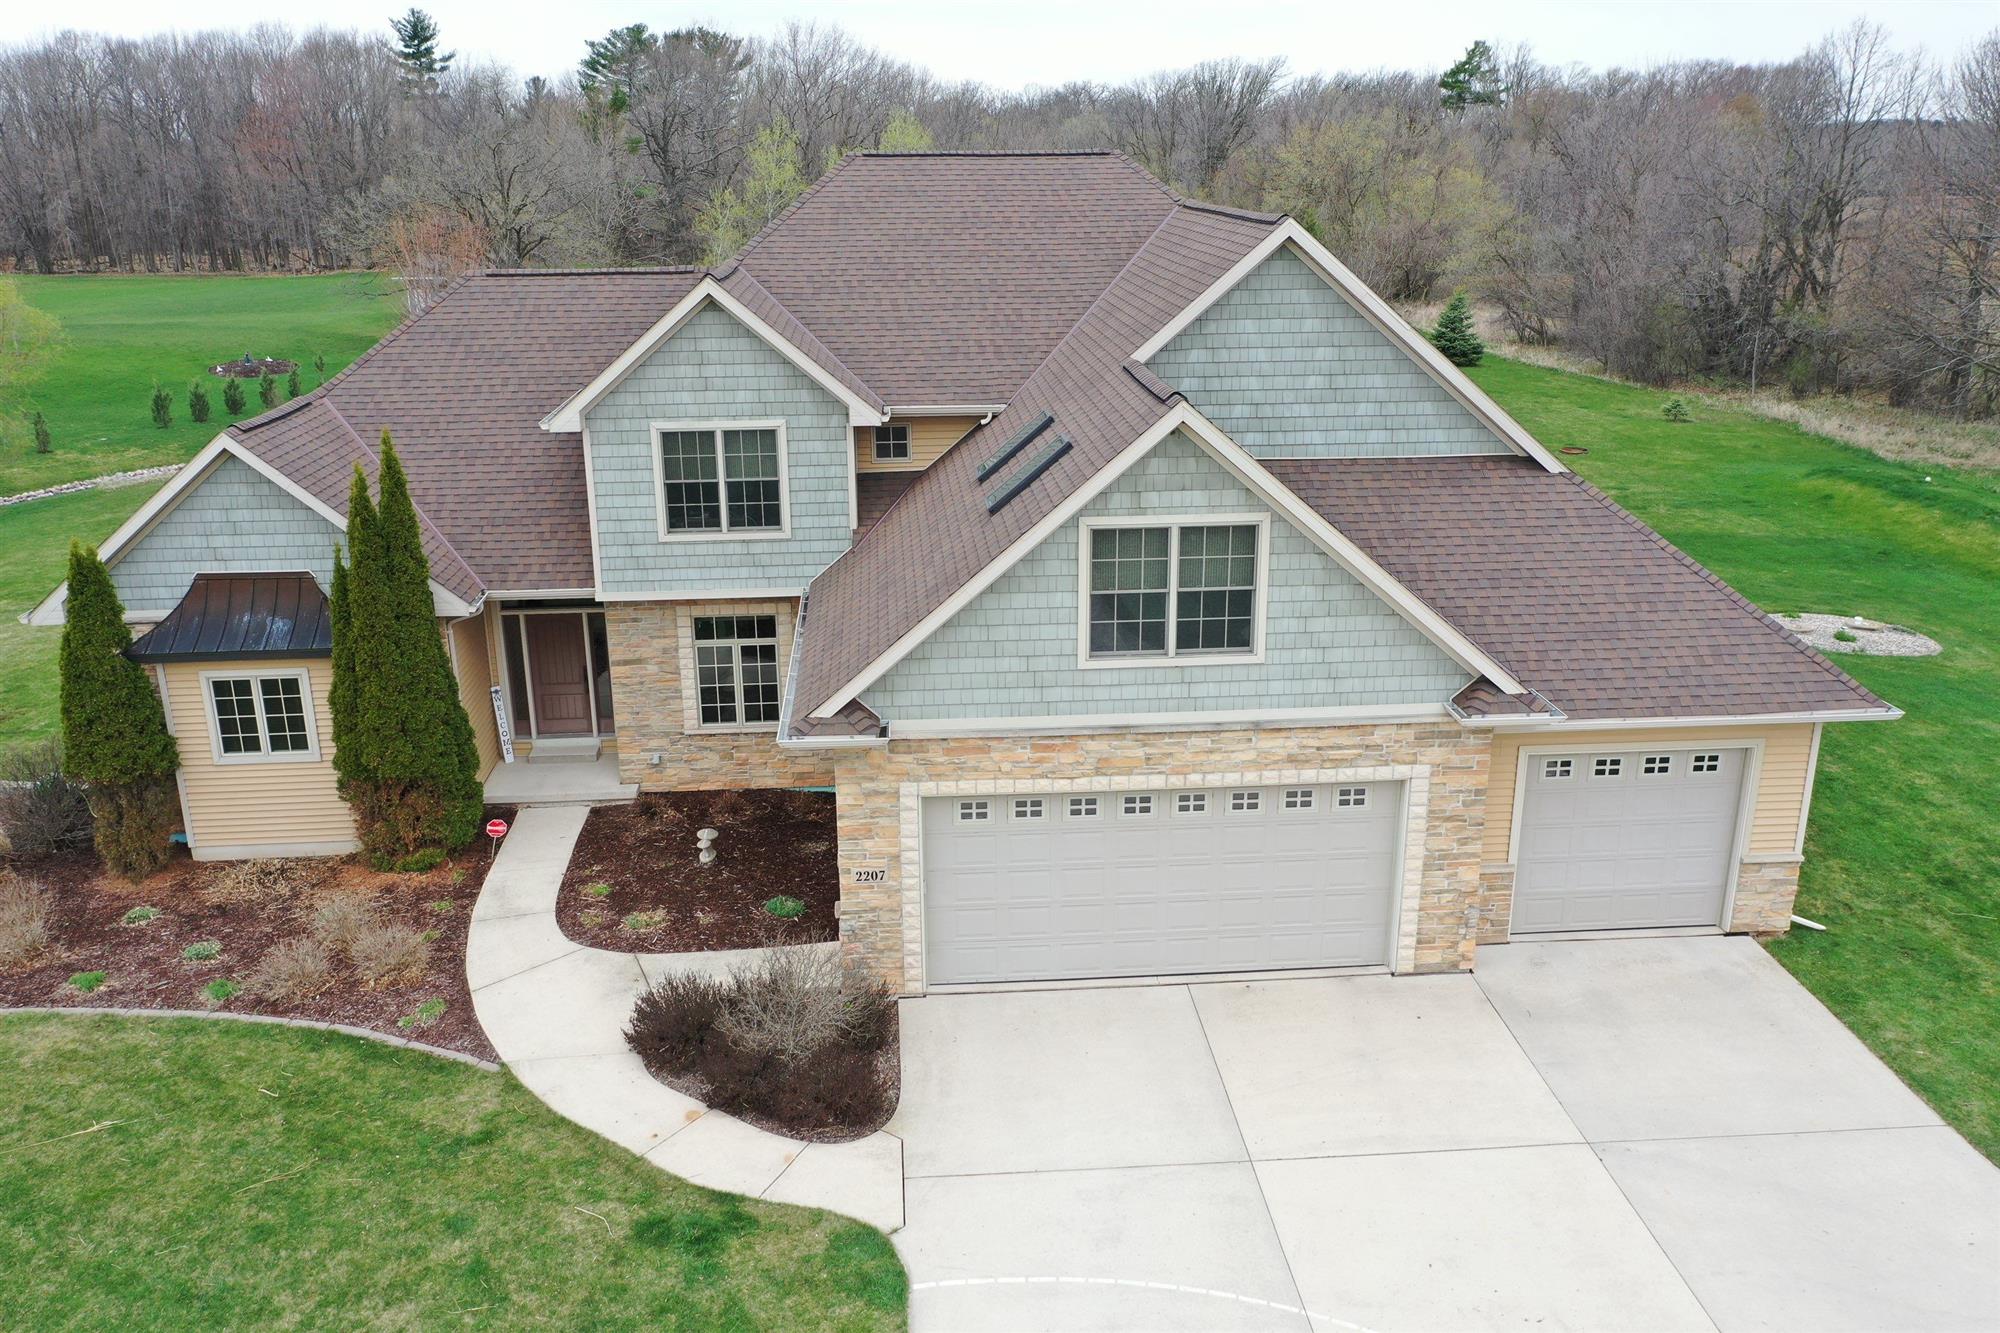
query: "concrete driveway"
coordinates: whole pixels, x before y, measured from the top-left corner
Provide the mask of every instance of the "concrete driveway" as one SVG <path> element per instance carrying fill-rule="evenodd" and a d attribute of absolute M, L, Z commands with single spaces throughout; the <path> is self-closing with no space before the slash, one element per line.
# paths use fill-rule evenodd
<path fill-rule="evenodd" d="M 1482 950 L 1478 977 L 1363 977 L 948 995 L 903 1005 L 903 1104 L 890 1130 L 904 1137 L 906 1226 L 895 1238 L 911 1272 L 916 1329 L 1173 1329 L 1316 1330 L 1992 1329 L 2000 1326 L 2000 1176 L 1748 939 L 1699 938 L 1524 944 Z"/>

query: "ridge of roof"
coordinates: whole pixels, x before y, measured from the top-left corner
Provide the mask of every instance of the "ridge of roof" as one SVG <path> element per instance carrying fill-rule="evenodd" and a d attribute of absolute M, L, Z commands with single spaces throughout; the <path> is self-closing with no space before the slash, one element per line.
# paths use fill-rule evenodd
<path fill-rule="evenodd" d="M 535 268 L 493 268 L 469 271 L 465 276 L 469 278 L 551 278 L 597 276 L 656 276 L 704 272 L 703 265 L 636 265 L 619 267 L 607 266 Z"/>
<path fill-rule="evenodd" d="M 1890 707 L 1886 702 L 1807 644 L 1782 623 L 1746 598 L 1729 584 L 1619 505 L 1604 492 L 1573 472 L 1554 475 L 1567 477 L 1587 495 L 1716 589 L 1781 637 L 1784 642 L 1836 681 L 1875 703 Z"/>

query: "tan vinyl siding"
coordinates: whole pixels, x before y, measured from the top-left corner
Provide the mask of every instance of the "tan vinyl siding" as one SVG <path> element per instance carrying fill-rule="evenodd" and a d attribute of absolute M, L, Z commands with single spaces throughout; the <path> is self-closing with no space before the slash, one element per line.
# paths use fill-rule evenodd
<path fill-rule="evenodd" d="M 177 741 L 189 837 L 197 855 L 222 848 L 265 848 L 274 856 L 303 846 L 329 849 L 332 844 L 354 845 L 355 830 L 351 814 L 336 790 L 327 692 L 331 674 L 330 662 L 324 658 L 241 662 L 176 663 L 164 667 L 169 720 Z M 267 760 L 259 762 L 218 763 L 215 758 L 212 724 L 202 677 L 203 672 L 254 675 L 301 669 L 308 673 L 319 756 L 316 760 Z"/>
<path fill-rule="evenodd" d="M 448 623 L 449 648 L 455 664 L 460 700 L 469 718 L 479 758 L 479 776 L 482 782 L 500 758 L 499 738 L 490 693 L 495 678 L 488 649 L 487 613 L 478 617 Z"/>
<path fill-rule="evenodd" d="M 873 456 L 874 427 L 861 426 L 854 429 L 857 467 L 861 471 L 921 471 L 933 464 L 944 452 L 973 429 L 981 419 L 975 416 L 901 418 L 888 424 L 907 425 L 910 429 L 910 459 L 890 462 L 875 460 Z"/>
<path fill-rule="evenodd" d="M 1661 728 L 1576 733 L 1566 736 L 1544 733 L 1502 733 L 1495 736 L 1488 792 L 1484 858 L 1490 865 L 1509 862 L 1519 752 L 1523 748 L 1605 752 L 1656 746 L 1679 749 L 1763 742 L 1747 854 L 1789 856 L 1796 851 L 1800 814 L 1807 800 L 1813 729 L 1809 723 L 1751 727 Z"/>

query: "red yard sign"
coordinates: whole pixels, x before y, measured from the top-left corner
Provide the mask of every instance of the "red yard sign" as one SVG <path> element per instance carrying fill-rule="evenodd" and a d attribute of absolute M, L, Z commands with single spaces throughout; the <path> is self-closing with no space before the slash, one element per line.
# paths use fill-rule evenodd
<path fill-rule="evenodd" d="M 510 825 L 503 819 L 496 818 L 489 821 L 485 827 L 486 834 L 491 838 L 497 839 L 504 836 L 508 831 Z"/>

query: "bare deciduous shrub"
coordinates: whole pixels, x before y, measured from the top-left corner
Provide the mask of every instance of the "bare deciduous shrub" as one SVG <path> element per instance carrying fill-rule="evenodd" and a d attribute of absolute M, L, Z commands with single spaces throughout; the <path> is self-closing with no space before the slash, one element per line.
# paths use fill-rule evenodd
<path fill-rule="evenodd" d="M 412 982 L 421 978 L 429 962 L 430 944 L 420 932 L 401 926 L 389 924 L 375 924 L 364 928 L 353 937 L 347 949 L 349 958 L 364 984 L 371 988 Z"/>
<path fill-rule="evenodd" d="M 284 941 L 265 954 L 250 978 L 250 989 L 257 995 L 280 1000 L 308 999 L 324 992 L 331 983 L 331 959 L 326 946 L 316 939 L 308 937 Z"/>
<path fill-rule="evenodd" d="M 92 836 L 92 820 L 84 790 L 64 774 L 59 742 L 52 740 L 11 751 L 0 764 L 0 829 L 15 852 L 25 856 L 39 856 L 88 846 Z"/>
<path fill-rule="evenodd" d="M 709 816 L 716 823 L 734 824 L 749 817 L 753 809 L 753 804 L 745 792 L 731 789 L 718 794 L 710 801 Z"/>
<path fill-rule="evenodd" d="M 50 916 L 53 904 L 52 896 L 42 885 L 0 870 L 0 967 L 17 967 L 31 960 L 47 946 L 50 934 Z"/>
<path fill-rule="evenodd" d="M 734 1045 L 746 1051 L 768 1052 L 792 1062 L 828 1045 L 843 1034 L 848 1017 L 838 957 L 831 949 L 796 947 L 764 950 L 732 969 L 732 994 L 716 1022 L 718 1032 Z"/>
<path fill-rule="evenodd" d="M 896 999 L 879 981 L 858 985 L 850 985 L 846 995 L 846 1011 L 843 1026 L 847 1039 L 858 1049 L 870 1052 L 881 1051 L 895 1031 Z"/>
<path fill-rule="evenodd" d="M 312 935 L 331 949 L 343 953 L 350 953 L 354 941 L 359 934 L 376 925 L 376 917 L 372 907 L 364 898 L 349 894 L 330 898 L 315 910 L 312 925 Z"/>
<path fill-rule="evenodd" d="M 629 1045 L 649 1066 L 681 1069 L 696 1060 L 704 1044 L 715 1034 L 716 1024 L 729 989 L 728 984 L 701 974 L 670 976 L 640 997 L 625 1033 Z"/>
<path fill-rule="evenodd" d="M 255 901 L 296 896 L 305 893 L 323 882 L 330 867 L 325 861 L 314 859 L 257 859 L 226 863 L 212 881 L 209 891 L 212 897 L 226 901 Z"/>

